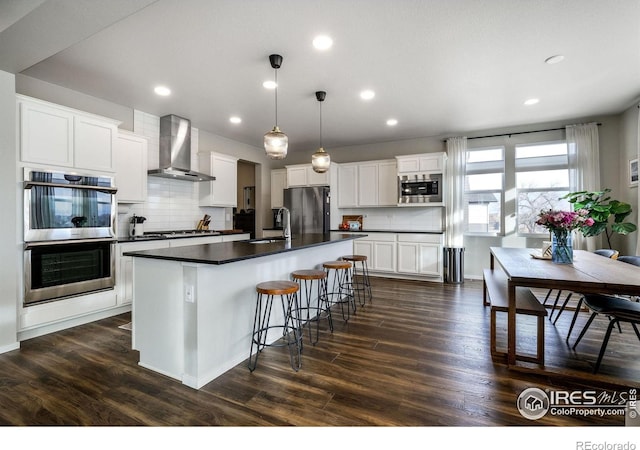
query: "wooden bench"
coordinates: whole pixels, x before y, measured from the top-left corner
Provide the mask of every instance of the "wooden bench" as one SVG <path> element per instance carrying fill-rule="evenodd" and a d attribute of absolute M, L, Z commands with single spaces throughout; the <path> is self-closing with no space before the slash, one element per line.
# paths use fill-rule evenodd
<path fill-rule="evenodd" d="M 508 312 L 508 302 L 507 281 L 506 276 L 502 270 L 483 269 L 483 302 L 485 306 L 490 306 L 490 335 L 491 355 L 494 357 L 505 357 L 507 352 L 497 352 L 496 339 L 496 316 L 497 312 Z M 545 307 L 541 304 L 535 295 L 527 287 L 516 287 L 516 314 L 528 315 L 537 317 L 537 351 L 535 357 L 526 355 L 516 354 L 516 359 L 539 364 L 544 365 L 544 344 L 545 322 L 544 318 L 547 314 Z"/>

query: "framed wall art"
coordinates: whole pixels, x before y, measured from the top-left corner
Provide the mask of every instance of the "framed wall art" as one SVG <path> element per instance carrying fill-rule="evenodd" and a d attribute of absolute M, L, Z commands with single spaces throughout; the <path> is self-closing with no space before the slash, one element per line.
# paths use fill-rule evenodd
<path fill-rule="evenodd" d="M 638 186 L 638 159 L 634 159 L 629 161 L 629 186 L 634 187 L 634 186 Z"/>

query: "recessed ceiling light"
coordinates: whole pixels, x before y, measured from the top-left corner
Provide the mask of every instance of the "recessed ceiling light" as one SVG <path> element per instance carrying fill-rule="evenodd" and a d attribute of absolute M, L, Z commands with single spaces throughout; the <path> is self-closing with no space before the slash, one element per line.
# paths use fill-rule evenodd
<path fill-rule="evenodd" d="M 164 86 L 156 86 L 154 89 L 154 91 L 157 95 L 162 96 L 167 96 L 171 94 L 171 91 L 168 87 Z"/>
<path fill-rule="evenodd" d="M 229 121 L 234 124 L 238 124 L 242 122 L 242 119 L 240 117 L 236 116 L 231 116 L 233 117 L 230 117 Z"/>
<path fill-rule="evenodd" d="M 274 82 L 276 81 L 269 80 L 264 82 L 263 83 L 263 87 L 267 89 L 275 89 L 277 86 L 278 85 Z"/>
<path fill-rule="evenodd" d="M 371 90 L 365 90 L 360 93 L 360 97 L 364 100 L 369 100 L 374 98 L 375 96 L 375 92 Z"/>
<path fill-rule="evenodd" d="M 539 104 L 539 99 L 537 98 L 529 98 L 531 99 L 527 99 L 524 103 L 524 105 L 528 106 L 537 104 L 538 102 Z"/>
<path fill-rule="evenodd" d="M 556 64 L 564 60 L 566 58 L 562 55 L 555 55 L 550 57 L 545 60 L 545 63 L 550 64 Z"/>
<path fill-rule="evenodd" d="M 398 123 L 397 119 L 388 119 L 386 122 L 387 125 L 390 126 L 394 126 L 398 124 Z"/>
<path fill-rule="evenodd" d="M 326 50 L 332 47 L 333 41 L 329 36 L 323 35 L 319 35 L 313 39 L 313 45 L 316 49 L 321 50 Z"/>

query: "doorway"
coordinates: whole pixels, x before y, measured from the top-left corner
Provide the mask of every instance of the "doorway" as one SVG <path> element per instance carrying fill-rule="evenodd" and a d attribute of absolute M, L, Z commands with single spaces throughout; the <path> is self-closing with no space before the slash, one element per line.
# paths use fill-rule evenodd
<path fill-rule="evenodd" d="M 241 229 L 244 233 L 249 233 L 252 239 L 256 237 L 256 178 L 255 173 L 257 164 L 239 159 L 237 166 L 237 191 L 238 206 L 234 212 L 234 229 Z"/>

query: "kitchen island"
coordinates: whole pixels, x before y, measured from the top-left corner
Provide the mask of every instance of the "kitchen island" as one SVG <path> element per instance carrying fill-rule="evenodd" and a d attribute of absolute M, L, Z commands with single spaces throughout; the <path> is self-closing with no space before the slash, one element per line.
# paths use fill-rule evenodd
<path fill-rule="evenodd" d="M 290 244 L 282 240 L 260 240 L 206 244 L 124 253 L 134 258 L 134 284 L 135 298 L 132 309 L 132 347 L 140 352 L 139 365 L 175 379 L 190 387 L 198 389 L 249 357 L 256 299 L 255 286 L 260 282 L 272 280 L 289 280 L 292 270 L 318 268 L 323 263 L 354 252 L 352 240 L 364 236 L 360 235 L 331 233 L 331 235 L 303 235 L 292 239 Z M 274 308 L 272 319 L 281 321 L 281 310 Z M 267 338 L 271 342 L 281 337 L 274 334 Z"/>

